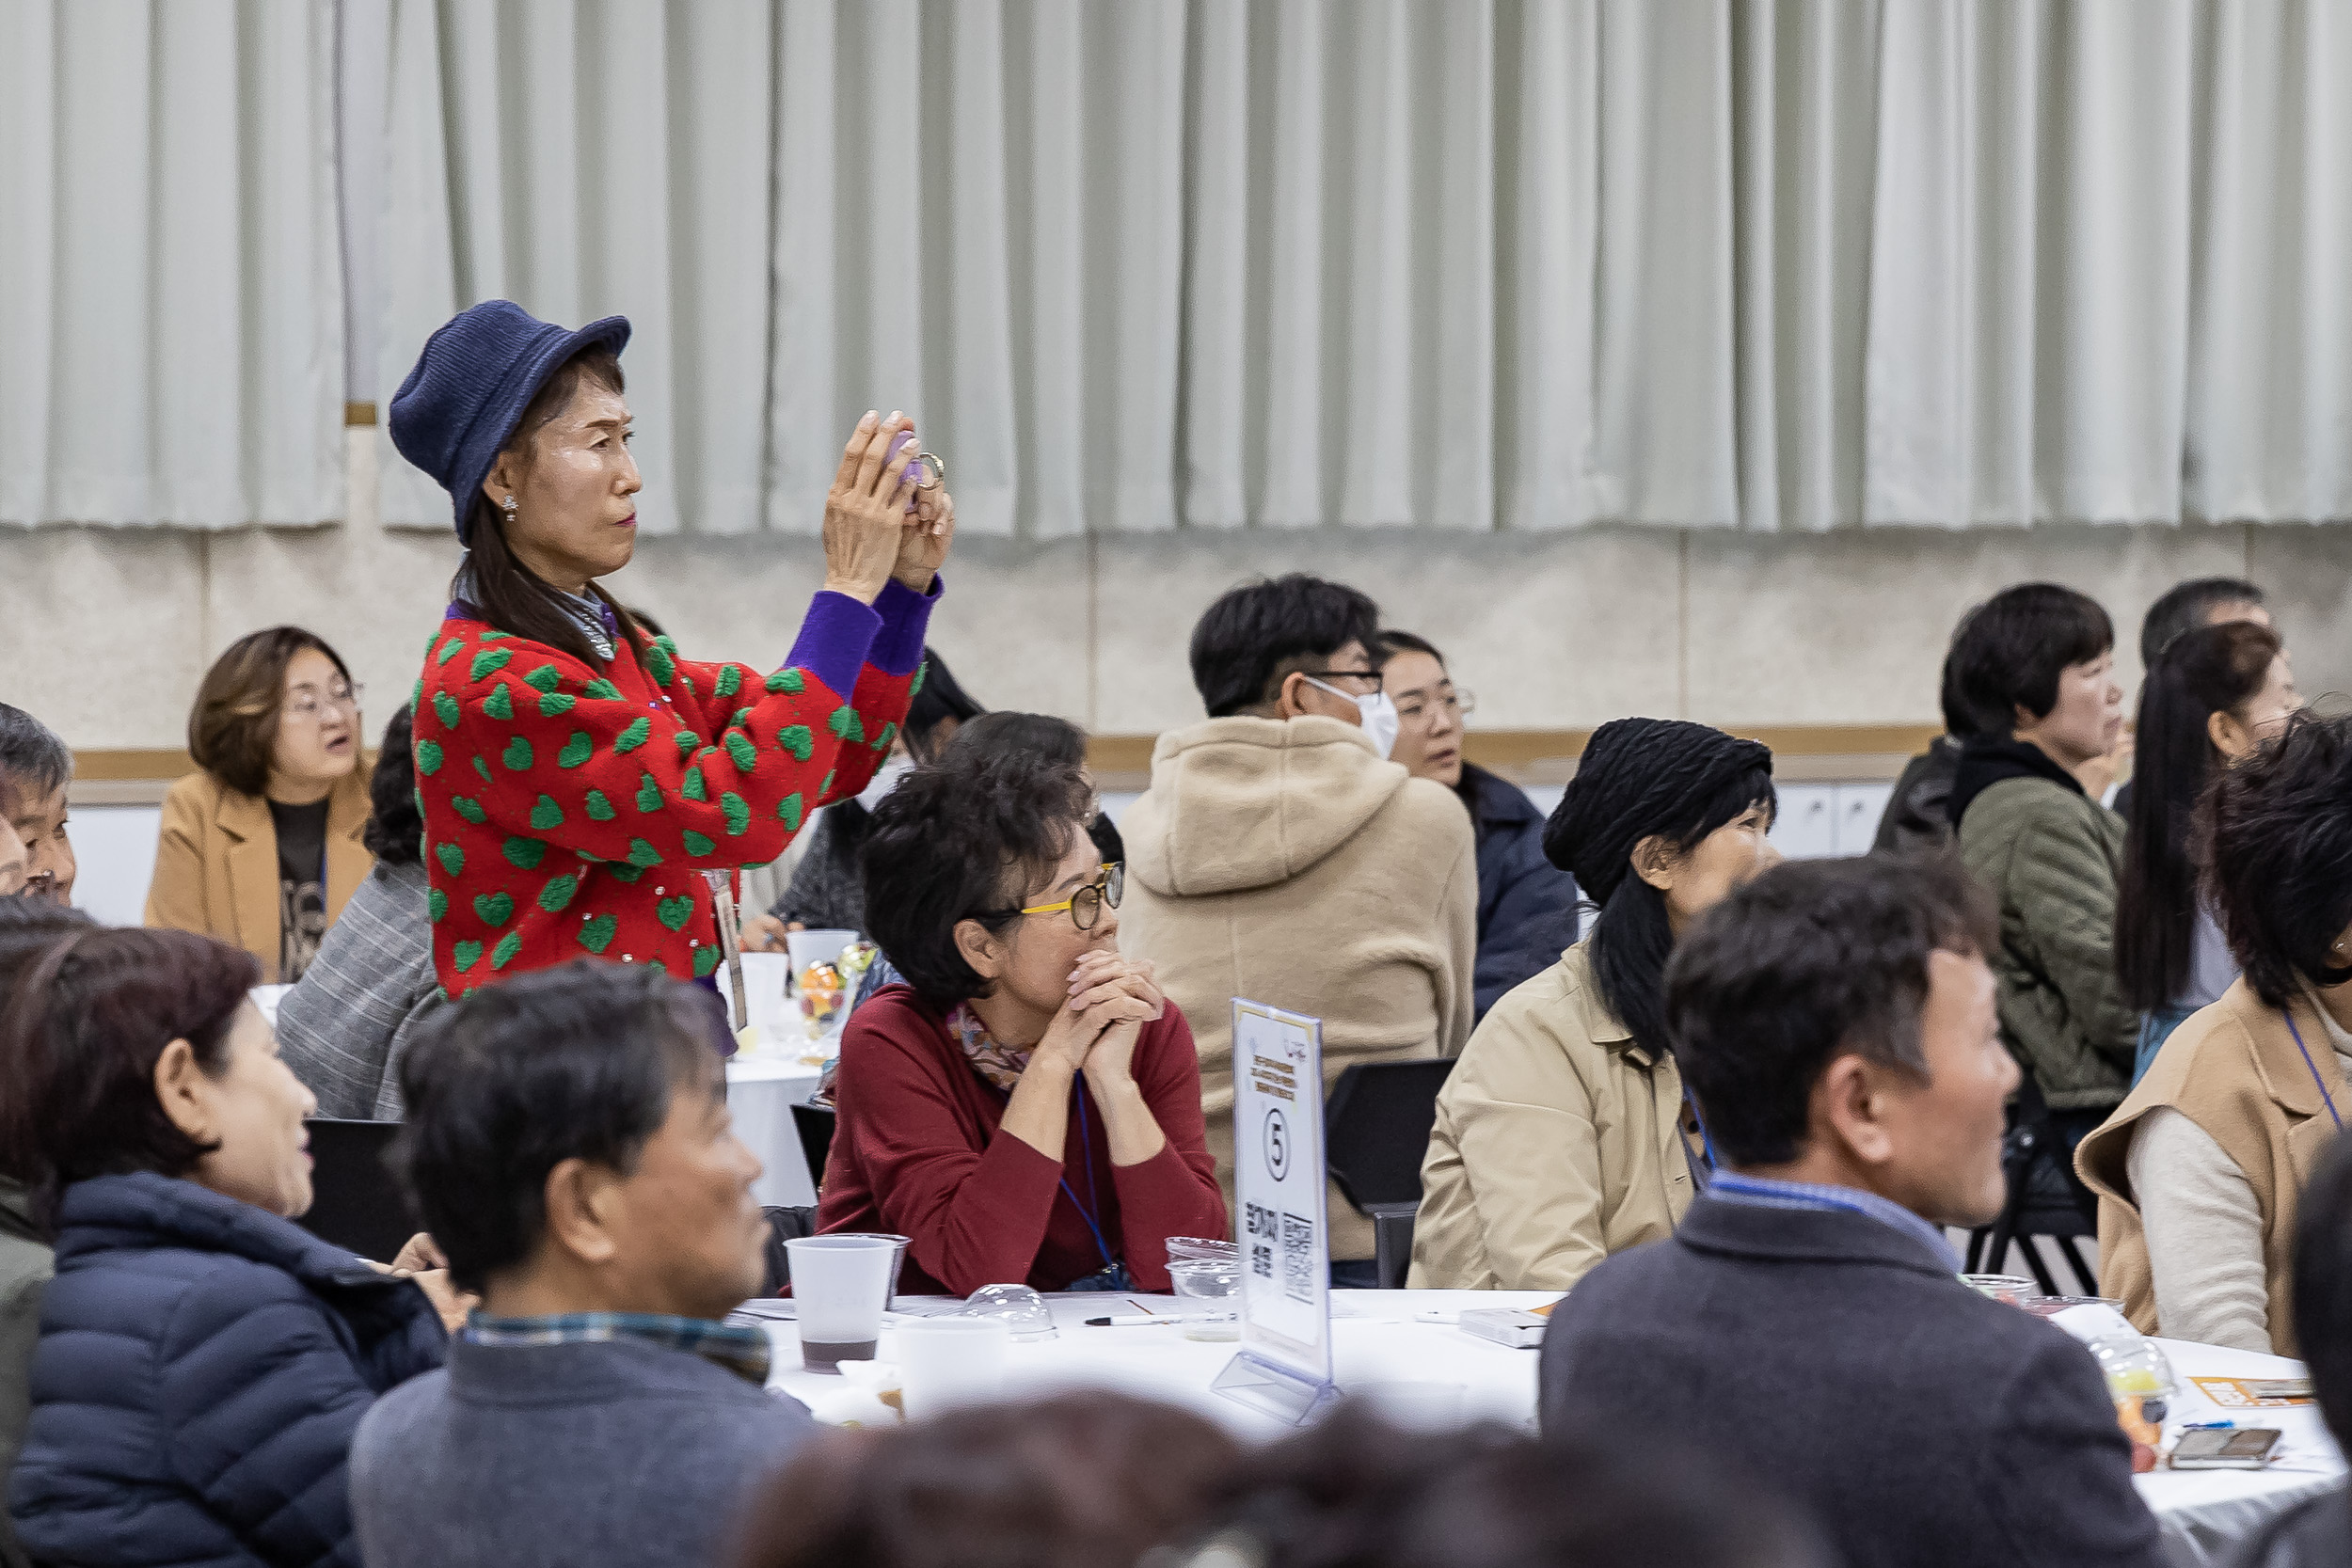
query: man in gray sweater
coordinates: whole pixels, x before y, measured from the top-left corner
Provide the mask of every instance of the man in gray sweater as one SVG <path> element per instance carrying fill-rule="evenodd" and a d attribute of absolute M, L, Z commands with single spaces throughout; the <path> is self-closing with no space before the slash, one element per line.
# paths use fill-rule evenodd
<path fill-rule="evenodd" d="M 731 1131 L 717 1049 L 725 1028 L 715 996 L 646 969 L 583 962 L 480 990 L 434 1022 L 400 1066 L 408 1118 L 391 1157 L 459 1285 L 482 1293 L 481 1308 L 451 1345 L 447 1367 L 380 1399 L 356 1435 L 349 1478 L 361 1556 L 373 1568 L 560 1568 L 718 1562 L 747 1496 L 814 1428 L 804 1406 L 764 1390 L 770 1348 L 764 1333 L 723 1322 L 761 1283 L 763 1218 L 749 1190 L 761 1165 Z"/>

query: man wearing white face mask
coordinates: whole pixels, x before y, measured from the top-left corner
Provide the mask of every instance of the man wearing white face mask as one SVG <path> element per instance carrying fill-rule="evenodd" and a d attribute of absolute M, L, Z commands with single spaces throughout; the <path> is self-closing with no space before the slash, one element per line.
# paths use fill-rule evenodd
<path fill-rule="evenodd" d="M 1378 609 L 1363 593 L 1305 574 L 1233 588 L 1210 607 L 1193 631 L 1189 662 L 1209 719 L 1158 736 L 1150 786 L 1120 820 L 1129 862 L 1120 942 L 1126 954 L 1154 961 L 1162 989 L 1194 1022 L 1211 1151 L 1232 1201 L 1231 1002 L 1238 995 L 1322 1019 L 1326 1088 L 1349 1064 L 1457 1054 L 1471 1028 L 1477 888 L 1471 822 L 1453 793 L 1387 759 L 1398 724 L 1371 651 L 1377 644 Z M 1336 1282 L 1372 1284 L 1373 1226 L 1334 1190 L 1327 1199 Z"/>

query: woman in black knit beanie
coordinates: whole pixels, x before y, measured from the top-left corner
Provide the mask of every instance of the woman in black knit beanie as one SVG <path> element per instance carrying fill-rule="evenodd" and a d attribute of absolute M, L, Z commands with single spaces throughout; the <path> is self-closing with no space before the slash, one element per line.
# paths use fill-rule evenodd
<path fill-rule="evenodd" d="M 1694 722 L 1629 718 L 1600 727 L 1545 830 L 1546 857 L 1572 876 L 1599 914 L 1560 962 L 1506 994 L 1481 1022 L 1441 1092 L 1423 1174 L 1410 1284 L 1424 1288 L 1565 1290 L 1608 1254 L 1668 1235 L 1708 1173 L 1702 1131 L 1690 1116 L 1663 1028 L 1663 972 L 1676 939 L 1695 918 L 1780 857 L 1766 839 L 1777 806 L 1769 748 Z"/>

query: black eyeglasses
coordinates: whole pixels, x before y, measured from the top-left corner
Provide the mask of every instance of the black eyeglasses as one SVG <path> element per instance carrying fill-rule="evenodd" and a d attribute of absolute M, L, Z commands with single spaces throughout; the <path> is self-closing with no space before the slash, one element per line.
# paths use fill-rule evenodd
<path fill-rule="evenodd" d="M 1091 930 L 1099 921 L 1103 907 L 1119 908 L 1123 892 L 1123 863 L 1111 863 L 1104 865 L 1095 881 L 1079 889 L 1069 898 L 1058 902 L 1017 909 L 987 911 L 987 917 L 1003 918 L 1068 911 L 1074 926 L 1082 932 Z"/>
<path fill-rule="evenodd" d="M 1373 683 L 1370 693 L 1378 691 L 1381 675 L 1378 670 L 1324 670 L 1320 671 L 1300 671 L 1301 674 L 1311 680 L 1334 680 L 1341 679 L 1367 681 Z"/>

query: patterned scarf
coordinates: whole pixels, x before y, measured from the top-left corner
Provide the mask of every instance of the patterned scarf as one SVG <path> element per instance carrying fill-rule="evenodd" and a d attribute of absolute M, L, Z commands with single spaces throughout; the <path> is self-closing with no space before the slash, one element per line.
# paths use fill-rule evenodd
<path fill-rule="evenodd" d="M 1035 1047 L 1015 1049 L 997 1042 L 976 1015 L 961 1004 L 948 1016 L 946 1022 L 976 1072 L 993 1085 L 1008 1093 L 1012 1092 L 1030 1058 Z"/>

